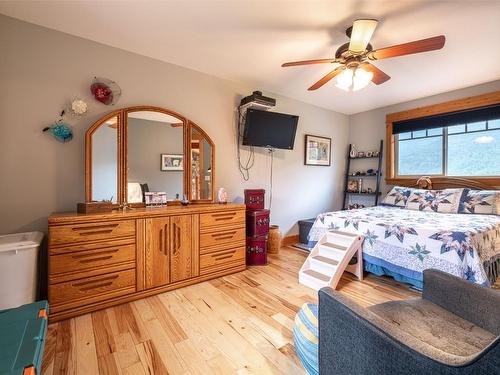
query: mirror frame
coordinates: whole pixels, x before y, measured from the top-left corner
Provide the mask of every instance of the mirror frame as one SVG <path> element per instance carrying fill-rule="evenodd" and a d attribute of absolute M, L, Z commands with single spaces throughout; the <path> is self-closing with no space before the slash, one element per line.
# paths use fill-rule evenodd
<path fill-rule="evenodd" d="M 127 183 L 128 169 L 127 146 L 128 137 L 127 125 L 128 113 L 143 111 L 164 113 L 164 114 L 178 118 L 183 124 L 183 153 L 184 157 L 183 194 L 186 194 L 191 204 L 205 204 L 215 202 L 215 144 L 205 131 L 194 122 L 175 112 L 161 107 L 143 105 L 122 108 L 114 111 L 102 117 L 90 126 L 85 133 L 85 202 L 92 202 L 92 137 L 96 130 L 111 118 L 117 117 L 117 148 L 118 152 L 117 159 L 117 167 L 118 175 L 116 179 L 117 183 L 117 201 L 112 204 L 114 208 L 127 204 Z M 193 128 L 203 136 L 211 146 L 211 197 L 207 199 L 190 199 L 192 191 L 191 182 L 191 136 Z M 144 207 L 144 204 L 139 203 L 130 205 L 134 207 Z"/>

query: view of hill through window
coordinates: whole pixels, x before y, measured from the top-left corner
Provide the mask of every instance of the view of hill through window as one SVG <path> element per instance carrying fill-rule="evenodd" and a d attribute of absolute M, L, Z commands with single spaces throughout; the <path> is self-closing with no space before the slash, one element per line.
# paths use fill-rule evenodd
<path fill-rule="evenodd" d="M 398 175 L 437 175 L 444 174 L 450 176 L 500 176 L 500 120 L 489 121 L 487 131 L 485 122 L 465 125 L 452 126 L 447 129 L 447 143 L 446 162 L 443 157 L 443 128 L 425 130 L 399 134 L 398 141 L 398 152 L 397 161 Z M 446 168 L 446 172 L 442 171 Z"/>

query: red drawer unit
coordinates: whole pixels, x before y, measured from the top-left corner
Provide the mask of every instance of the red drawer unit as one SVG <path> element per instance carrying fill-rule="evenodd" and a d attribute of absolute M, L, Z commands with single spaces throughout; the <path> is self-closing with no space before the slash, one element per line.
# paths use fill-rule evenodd
<path fill-rule="evenodd" d="M 267 236 L 258 236 L 254 237 L 246 237 L 246 265 L 267 265 Z"/>
<path fill-rule="evenodd" d="M 244 191 L 245 199 L 245 203 L 248 211 L 249 210 L 257 210 L 264 209 L 265 201 L 265 190 L 263 189 L 245 189 Z"/>
<path fill-rule="evenodd" d="M 258 236 L 267 235 L 269 231 L 269 224 L 270 218 L 269 220 L 270 211 L 266 209 L 260 210 L 251 210 L 253 211 L 247 210 L 246 213 L 246 236 Z"/>

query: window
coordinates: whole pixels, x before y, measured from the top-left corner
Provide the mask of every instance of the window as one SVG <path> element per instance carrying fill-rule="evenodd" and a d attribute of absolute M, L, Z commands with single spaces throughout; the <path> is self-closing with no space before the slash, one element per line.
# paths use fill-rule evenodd
<path fill-rule="evenodd" d="M 395 135 L 396 139 L 396 175 L 401 176 L 415 176 L 426 175 L 449 176 L 500 176 L 500 118 L 461 124 L 444 127 L 404 132 Z"/>

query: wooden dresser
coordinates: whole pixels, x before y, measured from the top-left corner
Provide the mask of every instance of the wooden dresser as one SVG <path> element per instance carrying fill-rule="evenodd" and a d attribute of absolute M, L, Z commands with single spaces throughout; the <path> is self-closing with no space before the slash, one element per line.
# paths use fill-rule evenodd
<path fill-rule="evenodd" d="M 51 310 L 50 319 L 56 321 L 213 278 L 240 271 L 245 270 L 245 206 L 237 204 L 197 204 L 185 207 L 179 206 L 160 208 L 140 208 L 127 211 L 98 214 L 54 214 L 49 217 L 49 299 Z"/>

